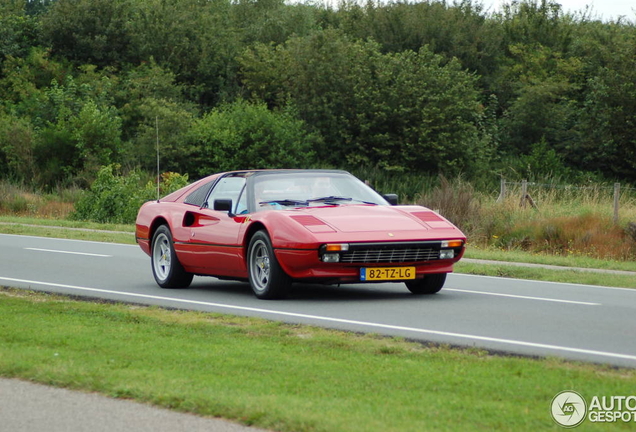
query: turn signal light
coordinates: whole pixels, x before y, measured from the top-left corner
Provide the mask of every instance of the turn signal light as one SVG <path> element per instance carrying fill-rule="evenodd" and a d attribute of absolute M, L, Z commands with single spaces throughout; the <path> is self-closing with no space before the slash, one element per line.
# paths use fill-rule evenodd
<path fill-rule="evenodd" d="M 463 243 L 463 241 L 461 240 L 451 240 L 447 241 L 442 241 L 442 245 L 441 243 L 442 248 L 455 248 L 462 247 Z"/>
<path fill-rule="evenodd" d="M 346 251 L 350 248 L 348 244 L 326 244 L 325 247 L 325 251 L 328 252 L 337 252 Z"/>

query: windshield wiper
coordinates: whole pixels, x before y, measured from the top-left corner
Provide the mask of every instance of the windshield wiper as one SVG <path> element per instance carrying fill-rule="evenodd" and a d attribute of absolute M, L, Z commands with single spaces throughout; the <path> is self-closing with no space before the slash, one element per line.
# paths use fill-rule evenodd
<path fill-rule="evenodd" d="M 353 200 L 355 201 L 363 204 L 374 205 L 379 205 L 375 202 L 367 201 L 356 199 Z"/>
<path fill-rule="evenodd" d="M 307 206 L 309 202 L 301 200 L 285 199 L 274 199 L 276 200 L 263 201 L 259 202 L 260 205 L 267 204 L 279 204 L 285 206 L 302 205 Z"/>
<path fill-rule="evenodd" d="M 350 201 L 353 199 L 349 197 L 337 196 L 326 196 L 324 197 L 309 199 L 308 202 L 326 202 L 345 201 Z"/>

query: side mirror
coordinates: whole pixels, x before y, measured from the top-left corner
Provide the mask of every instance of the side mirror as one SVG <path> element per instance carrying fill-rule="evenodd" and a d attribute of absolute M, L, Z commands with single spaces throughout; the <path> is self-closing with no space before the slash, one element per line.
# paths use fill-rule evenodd
<path fill-rule="evenodd" d="M 394 205 L 392 206 L 398 205 L 398 195 L 396 194 L 385 194 L 381 196 L 391 205 Z"/>
<path fill-rule="evenodd" d="M 214 210 L 217 211 L 226 211 L 228 212 L 228 216 L 233 217 L 234 215 L 232 212 L 232 200 L 230 199 L 215 199 L 214 202 Z"/>

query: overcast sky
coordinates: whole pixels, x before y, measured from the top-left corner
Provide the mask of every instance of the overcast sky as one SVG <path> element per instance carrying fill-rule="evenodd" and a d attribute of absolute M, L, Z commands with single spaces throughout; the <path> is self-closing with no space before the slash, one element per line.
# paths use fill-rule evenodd
<path fill-rule="evenodd" d="M 636 21 L 636 0 L 554 0 L 561 5 L 564 11 L 571 12 L 584 11 L 587 5 L 591 6 L 592 17 L 600 18 L 606 21 L 618 18 L 620 16 L 624 16 L 631 21 Z M 495 12 L 502 3 L 511 3 L 507 0 L 481 0 L 485 7 Z"/>

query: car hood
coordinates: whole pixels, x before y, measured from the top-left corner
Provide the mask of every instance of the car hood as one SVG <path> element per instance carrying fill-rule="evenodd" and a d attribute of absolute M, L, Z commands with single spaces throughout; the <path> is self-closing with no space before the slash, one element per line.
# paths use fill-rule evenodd
<path fill-rule="evenodd" d="M 342 206 L 314 207 L 298 209 L 290 212 L 290 217 L 313 233 L 341 232 L 346 233 L 383 232 L 409 232 L 433 229 L 457 229 L 454 225 L 433 211 L 422 206 L 383 206 L 361 205 L 343 205 Z"/>

